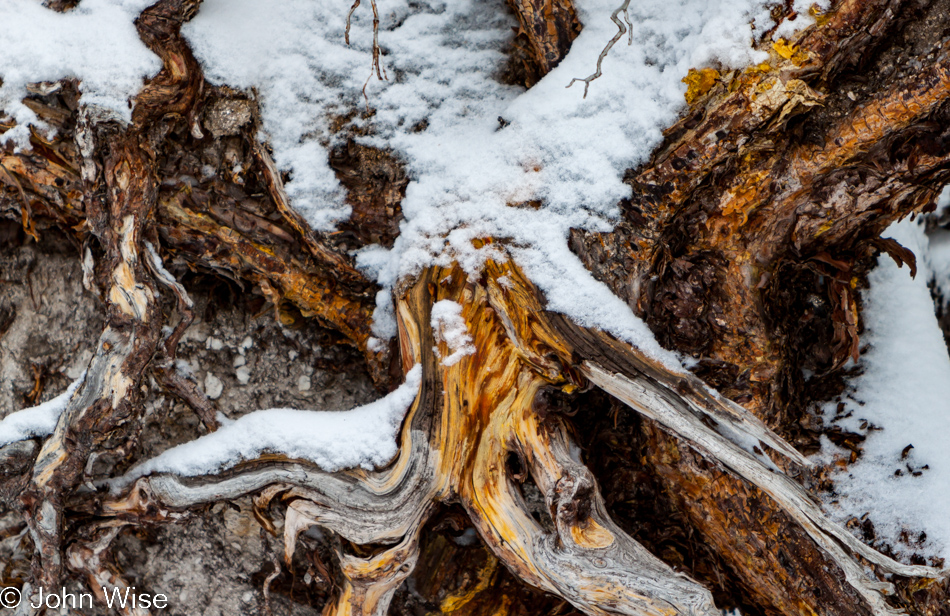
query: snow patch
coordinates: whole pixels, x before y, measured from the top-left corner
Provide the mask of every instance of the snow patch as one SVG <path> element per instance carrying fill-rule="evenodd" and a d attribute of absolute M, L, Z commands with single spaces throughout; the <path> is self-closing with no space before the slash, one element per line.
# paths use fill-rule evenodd
<path fill-rule="evenodd" d="M 431 325 L 436 342 L 442 342 L 448 346 L 450 353 L 447 357 L 440 357 L 438 346 L 434 347 L 436 355 L 444 366 L 453 366 L 465 356 L 473 354 L 476 350 L 466 323 L 462 315 L 462 305 L 450 300 L 441 300 L 433 305 L 431 313 Z"/>
<path fill-rule="evenodd" d="M 861 457 L 835 477 L 835 495 L 826 498 L 827 509 L 841 522 L 868 514 L 879 538 L 905 557 L 915 553 L 950 558 L 950 450 L 945 439 L 950 432 L 950 357 L 936 318 L 928 283 L 932 275 L 928 258 L 928 240 L 921 221 L 906 220 L 893 225 L 884 233 L 916 253 L 919 269 L 914 280 L 906 267 L 900 269 L 887 255 L 881 255 L 879 265 L 869 274 L 870 288 L 866 293 L 864 314 L 866 329 L 863 341 L 870 346 L 859 362 L 865 371 L 850 383 L 850 390 L 844 399 L 846 416 L 835 419 L 837 402 L 830 403 L 824 408 L 825 419 L 850 432 L 866 434 Z M 835 453 L 847 454 L 825 439 L 819 461 L 830 462 Z M 911 540 L 918 540 L 920 531 L 926 532 L 926 542 L 916 548 L 900 542 L 901 531 L 908 531 Z"/>
<path fill-rule="evenodd" d="M 935 287 L 939 294 L 943 309 L 946 310 L 950 301 L 950 229 L 945 228 L 950 217 L 950 187 L 945 187 L 940 196 L 933 217 L 943 225 L 928 231 L 929 248 L 926 258 L 932 274 Z"/>
<path fill-rule="evenodd" d="M 397 437 L 403 418 L 415 399 L 421 383 L 422 367 L 417 365 L 408 372 L 404 383 L 388 395 L 372 403 L 346 411 L 332 412 L 286 409 L 272 409 L 253 412 L 222 425 L 217 431 L 170 449 L 130 470 L 128 474 L 111 482 L 112 489 L 119 490 L 140 477 L 155 473 L 174 473 L 181 476 L 194 476 L 214 473 L 269 452 L 280 453 L 290 458 L 307 460 L 330 472 L 346 468 L 362 467 L 369 470 L 387 463 L 397 454 Z"/>
<path fill-rule="evenodd" d="M 153 76 L 161 69 L 162 63 L 141 41 L 132 21 L 155 0 L 83 0 L 78 7 L 63 14 L 44 7 L 39 0 L 3 0 L 0 5 L 0 113 L 5 113 L 16 121 L 17 126 L 0 135 L 0 145 L 11 141 L 21 148 L 29 148 L 29 127 L 48 128 L 21 100 L 27 95 L 27 84 L 39 82 L 51 82 L 66 78 L 80 79 L 81 102 L 127 122 L 131 120 L 131 100 L 142 87 L 143 78 Z"/>
<path fill-rule="evenodd" d="M 827 11 L 831 4 L 830 0 L 795 0 L 792 4 L 792 12 L 797 16 L 792 20 L 784 20 L 773 32 L 772 39 L 776 41 L 780 39 L 789 39 L 798 31 L 815 23 L 815 19 L 811 12 L 811 7 L 815 6 L 822 11 Z"/>
<path fill-rule="evenodd" d="M 349 47 L 344 44 L 345 18 L 350 5 L 346 2 L 313 2 L 309 0 L 283 0 L 263 2 L 256 0 L 214 0 L 202 3 L 198 15 L 181 29 L 202 65 L 209 82 L 256 91 L 260 100 L 264 135 L 274 149 L 274 159 L 280 169 L 291 173 L 292 179 L 285 188 L 293 204 L 315 229 L 326 230 L 349 215 L 350 209 L 344 202 L 344 193 L 330 167 L 326 147 L 331 136 L 330 125 L 335 116 L 343 116 L 358 105 L 360 91 L 369 70 L 366 60 L 369 49 L 362 38 Z"/>
<path fill-rule="evenodd" d="M 39 405 L 12 413 L 0 421 L 0 447 L 22 440 L 35 437 L 45 437 L 52 434 L 60 417 L 65 410 L 72 396 L 85 379 L 86 372 L 84 370 L 80 377 L 76 380 L 61 394 L 50 400 Z"/>
<path fill-rule="evenodd" d="M 617 44 L 603 63 L 604 76 L 592 83 L 586 100 L 581 85 L 566 89 L 572 78 L 591 74 L 602 49 L 617 31 L 609 17 L 618 3 L 614 0 L 580 0 L 577 5 L 584 28 L 561 65 L 529 90 L 503 85 L 497 80 L 507 60 L 504 51 L 516 23 L 501 0 L 388 0 L 380 5 L 380 42 L 389 81 L 369 80 L 366 91 L 371 114 L 348 119 L 342 115 L 366 107 L 362 92 L 371 68 L 372 16 L 368 7 L 360 7 L 353 16 L 349 47 L 343 42 L 348 2 L 313 3 L 309 0 L 205 0 L 197 17 L 183 28 L 210 80 L 260 92 L 264 131 L 274 147 L 277 166 L 293 175 L 287 187 L 293 204 L 315 228 L 327 228 L 348 214 L 339 185 L 329 165 L 327 149 L 334 146 L 333 121 L 347 121 L 367 134 L 363 142 L 394 151 L 404 162 L 411 179 L 402 207 L 405 217 L 393 250 L 370 246 L 357 255 L 360 268 L 384 287 L 377 297 L 373 334 L 383 342 L 396 334 L 391 291 L 397 282 L 429 265 L 457 261 L 471 274 L 488 260 L 506 256 L 496 243 L 476 248 L 472 241 L 490 236 L 501 241 L 547 297 L 549 306 L 585 325 L 604 329 L 673 367 L 680 363 L 663 349 L 628 307 L 591 276 L 566 245 L 570 228 L 609 231 L 619 218 L 618 202 L 630 193 L 622 181 L 624 171 L 645 160 L 684 106 L 682 77 L 693 67 L 717 63 L 733 68 L 764 61 L 768 54 L 752 49 L 752 39 L 773 24 L 765 0 L 639 0 L 630 6 L 632 45 Z M 795 26 L 809 25 L 806 9 Z M 528 201 L 542 204 L 537 209 L 518 206 Z"/>
<path fill-rule="evenodd" d="M 206 375 L 204 382 L 204 389 L 205 393 L 209 399 L 214 400 L 218 399 L 222 394 L 224 389 L 224 385 L 223 381 L 213 374 L 209 372 Z"/>

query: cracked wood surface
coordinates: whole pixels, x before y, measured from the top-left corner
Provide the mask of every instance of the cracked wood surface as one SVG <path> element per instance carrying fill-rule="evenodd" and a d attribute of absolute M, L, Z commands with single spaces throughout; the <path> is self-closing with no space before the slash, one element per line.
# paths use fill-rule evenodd
<path fill-rule="evenodd" d="M 795 371 L 787 350 L 795 344 L 772 315 L 771 298 L 782 295 L 786 265 L 802 266 L 810 260 L 832 258 L 845 267 L 832 272 L 848 283 L 867 266 L 874 240 L 891 223 L 911 213 L 932 208 L 941 187 L 949 180 L 943 118 L 947 113 L 947 43 L 934 36 L 921 70 L 896 70 L 885 57 L 903 48 L 899 37 L 913 38 L 916 19 L 945 19 L 946 8 L 939 3 L 889 0 L 856 0 L 841 2 L 784 46 L 772 46 L 769 63 L 721 75 L 671 129 L 648 163 L 627 173 L 633 196 L 623 207 L 623 221 L 613 233 L 597 234 L 574 231 L 571 246 L 590 270 L 651 324 L 661 342 L 740 375 L 728 393 L 774 426 L 788 422 L 788 407 L 795 404 Z M 834 350 L 836 367 L 855 351 L 857 324 L 839 321 L 850 331 Z M 854 297 L 829 290 L 829 301 L 845 315 L 856 313 Z M 860 98 L 847 88 L 857 89 L 863 83 Z"/>

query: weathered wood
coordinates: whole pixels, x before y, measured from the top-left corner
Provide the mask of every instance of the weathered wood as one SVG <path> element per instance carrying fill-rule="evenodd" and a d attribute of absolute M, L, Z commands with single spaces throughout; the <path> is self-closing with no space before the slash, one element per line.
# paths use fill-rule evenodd
<path fill-rule="evenodd" d="M 73 543 L 67 551 L 67 563 L 70 569 L 79 573 L 86 578 L 88 586 L 101 604 L 107 604 L 107 596 L 117 590 L 122 595 L 129 591 L 129 585 L 115 563 L 111 553 L 110 546 L 125 524 L 113 521 L 100 528 L 93 527 L 89 537 Z M 150 616 L 150 611 L 130 602 L 116 609 L 123 616 Z"/>
<path fill-rule="evenodd" d="M 901 73 L 871 53 L 910 37 L 917 19 L 947 20 L 941 4 L 922 10 L 923 2 L 843 1 L 792 40 L 769 48 L 769 63 L 716 76 L 708 92 L 696 97 L 683 119 L 671 128 L 649 162 L 627 175 L 633 191 L 621 225 L 610 234 L 573 233 L 572 247 L 591 270 L 651 324 L 663 344 L 733 369 L 742 378 L 733 395 L 775 427 L 788 421 L 789 398 L 782 383 L 796 372 L 785 355 L 793 344 L 772 324 L 770 300 L 786 282 L 779 277 L 786 263 L 803 264 L 826 253 L 849 265 L 868 256 L 862 247 L 895 220 L 930 206 L 948 177 L 942 132 L 932 121 L 946 112 L 946 45 L 934 38 L 926 70 Z M 858 100 L 849 73 L 859 62 L 866 73 L 878 76 L 864 84 Z M 836 360 L 846 359 L 853 343 L 836 350 Z M 848 296 L 842 313 L 852 314 L 855 302 Z"/>
<path fill-rule="evenodd" d="M 125 129 L 87 125 L 79 127 L 76 140 L 83 155 L 83 201 L 87 226 L 106 251 L 98 273 L 109 320 L 82 383 L 70 400 L 53 433 L 43 444 L 34 463 L 31 481 L 20 497 L 37 552 L 33 574 L 38 587 L 53 588 L 59 583 L 63 570 L 64 500 L 83 477 L 89 456 L 123 458 L 140 429 L 141 407 L 137 386 L 160 342 L 163 318 L 157 302 L 158 292 L 149 265 L 151 259 L 143 247 L 157 200 L 158 189 L 153 151 L 147 145 L 154 122 L 167 112 L 181 113 L 192 106 L 203 78 L 178 29 L 185 13 L 195 8 L 197 3 L 170 0 L 158 3 L 143 13 L 137 24 L 142 39 L 163 58 L 164 68 L 139 94 L 133 125 Z M 99 147 L 106 153 L 100 168 L 87 157 Z"/>
<path fill-rule="evenodd" d="M 588 614 L 714 614 L 715 608 L 708 592 L 695 582 L 671 570 L 618 528 L 608 517 L 593 477 L 580 460 L 566 425 L 560 417 L 547 415 L 537 401 L 540 390 L 553 386 L 574 392 L 584 377 L 681 438 L 705 456 L 765 491 L 787 515 L 790 527 L 813 542 L 810 555 L 823 571 L 835 567 L 840 576 L 821 575 L 819 582 L 841 599 L 825 613 L 843 614 L 844 607 L 874 615 L 898 614 L 881 597 L 891 586 L 870 578 L 851 554 L 867 559 L 885 572 L 907 576 L 936 578 L 945 575 L 931 568 L 901 565 L 869 548 L 826 518 L 800 487 L 764 457 L 741 448 L 770 445 L 797 462 L 807 462 L 744 409 L 712 393 L 696 377 L 668 369 L 630 347 L 546 313 L 531 283 L 511 264 L 488 263 L 483 281 L 470 281 L 459 268 L 435 268 L 422 275 L 397 304 L 403 365 L 421 364 L 427 377 L 404 427 L 400 457 L 381 473 L 330 474 L 269 456 L 223 476 L 187 480 L 164 474 L 138 480 L 127 497 L 104 504 L 98 515 L 139 515 L 229 498 L 277 484 L 289 486 L 285 498 L 294 498 L 285 528 L 288 556 L 299 534 L 315 523 L 359 544 L 396 541 L 402 546 L 376 555 L 382 568 L 378 578 L 363 569 L 369 563 L 341 555 L 341 563 L 361 563 L 332 609 L 344 613 L 379 613 L 391 597 L 399 558 L 411 569 L 417 532 L 435 503 L 459 500 L 494 554 L 523 580 L 563 597 Z M 446 299 L 459 302 L 476 351 L 449 367 L 438 361 L 449 349 L 437 347 L 428 317 L 431 304 Z M 545 526 L 530 515 L 518 486 L 525 478 L 524 466 L 545 498 L 552 524 Z M 384 517 L 379 509 L 386 504 L 395 506 Z M 421 460 L 417 475 L 409 470 Z"/>
<path fill-rule="evenodd" d="M 305 317 L 314 317 L 342 334 L 362 351 L 376 381 L 383 383 L 388 379 L 389 350 L 377 351 L 369 348 L 372 312 L 375 305 L 369 293 L 349 292 L 342 277 L 333 276 L 337 269 L 312 267 L 295 257 L 284 242 L 262 243 L 254 235 L 243 233 L 233 225 L 220 224 L 208 211 L 215 207 L 215 195 L 185 189 L 160 201 L 158 216 L 165 223 L 161 229 L 162 237 L 169 246 L 180 250 L 202 265 L 248 279 L 273 292 L 269 298 L 275 305 L 284 299 L 296 305 Z M 187 207 L 186 201 L 197 204 L 205 212 Z M 359 275 L 363 289 L 369 284 Z M 266 223 L 254 222 L 259 227 Z M 277 239 L 272 232 L 271 240 Z"/>
<path fill-rule="evenodd" d="M 741 585 L 743 601 L 778 614 L 870 614 L 858 592 L 840 583 L 841 569 L 827 565 L 825 557 L 804 531 L 766 495 L 714 464 L 654 424 L 646 423 L 642 428 L 651 452 L 649 467 L 670 490 L 667 494 L 679 510 L 684 512 L 699 541 L 714 548 L 736 575 Z M 805 570 L 813 572 L 806 581 L 802 579 L 799 572 Z"/>
<path fill-rule="evenodd" d="M 162 318 L 156 300 L 157 290 L 139 252 L 144 227 L 155 203 L 156 189 L 148 158 L 142 152 L 135 133 L 113 139 L 103 174 L 108 191 L 108 203 L 99 204 L 95 198 L 89 200 L 86 206 L 96 234 L 108 250 L 102 269 L 109 318 L 83 383 L 73 396 L 62 415 L 52 436 L 44 442 L 34 465 L 30 484 L 22 496 L 31 533 L 40 555 L 34 574 L 41 587 L 53 588 L 59 580 L 62 570 L 63 499 L 81 479 L 89 455 L 123 455 L 127 439 L 136 436 L 141 411 L 136 385 L 160 341 Z M 118 446 L 106 444 L 116 441 L 117 433 L 123 435 Z"/>

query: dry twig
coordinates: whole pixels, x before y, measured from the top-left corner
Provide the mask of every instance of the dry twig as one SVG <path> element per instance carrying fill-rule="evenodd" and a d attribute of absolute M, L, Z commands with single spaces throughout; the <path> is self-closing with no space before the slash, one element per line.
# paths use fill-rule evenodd
<path fill-rule="evenodd" d="M 628 45 L 632 45 L 632 25 L 630 21 L 628 11 L 630 0 L 625 0 L 622 5 L 615 10 L 611 15 L 611 19 L 618 27 L 618 31 L 601 52 L 597 60 L 595 72 L 586 78 L 575 78 L 565 87 L 570 88 L 576 81 L 583 81 L 585 85 L 583 98 L 586 98 L 590 83 L 598 78 L 602 76 L 602 64 L 611 49 L 622 37 L 626 32 L 628 35 Z M 622 12 L 626 25 L 618 18 Z"/>

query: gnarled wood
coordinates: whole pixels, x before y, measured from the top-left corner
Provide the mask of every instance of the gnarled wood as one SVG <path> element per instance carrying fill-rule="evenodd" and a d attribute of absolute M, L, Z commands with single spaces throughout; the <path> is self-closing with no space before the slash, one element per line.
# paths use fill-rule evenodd
<path fill-rule="evenodd" d="M 854 589 L 835 588 L 870 614 L 898 614 L 881 597 L 891 586 L 873 580 L 847 551 L 868 560 L 889 574 L 936 578 L 945 574 L 931 568 L 901 565 L 877 553 L 831 522 L 798 486 L 765 457 L 746 450 L 767 444 L 798 462 L 806 461 L 747 411 L 709 392 L 694 376 L 668 369 L 628 346 L 544 312 L 536 291 L 513 264 L 489 263 L 483 281 L 473 282 L 458 268 L 434 268 L 420 277 L 397 305 L 404 366 L 420 363 L 428 376 L 404 426 L 401 454 L 386 471 L 325 474 L 301 464 L 260 460 L 222 478 L 207 477 L 187 481 L 167 474 L 138 480 L 128 497 L 106 503 L 99 514 L 145 515 L 149 510 L 186 507 L 282 484 L 293 499 L 285 528 L 288 556 L 300 532 L 315 523 L 357 543 L 400 542 L 377 556 L 381 568 L 377 577 L 369 573 L 367 561 L 341 555 L 341 562 L 361 573 L 344 573 L 347 585 L 330 613 L 375 614 L 386 607 L 399 571 L 413 560 L 417 534 L 433 504 L 460 499 L 489 548 L 518 576 L 539 588 L 558 594 L 589 614 L 714 614 L 710 593 L 688 578 L 674 572 L 620 530 L 607 516 L 594 479 L 580 460 L 563 419 L 543 414 L 537 403 L 540 390 L 554 386 L 573 392 L 584 377 L 685 440 L 690 446 L 765 491 L 814 542 L 827 564 L 842 571 L 842 582 Z M 432 304 L 446 299 L 459 302 L 476 351 L 449 366 L 437 361 L 450 353 L 436 345 L 428 317 Z M 530 515 L 517 485 L 525 479 L 520 467 L 525 465 L 546 500 L 552 523 L 546 527 Z M 413 461 L 425 461 L 418 473 L 409 472 Z M 381 517 L 381 504 L 395 504 L 386 517 Z"/>
<path fill-rule="evenodd" d="M 518 81 L 529 87 L 535 84 L 545 75 L 558 65 L 567 54 L 573 41 L 581 31 L 581 26 L 573 0 L 507 0 L 507 4 L 514 12 L 518 19 L 520 26 L 516 34 L 513 53 L 510 62 L 519 66 L 514 67 L 514 72 L 519 75 Z"/>
<path fill-rule="evenodd" d="M 157 290 L 139 252 L 144 226 L 154 205 L 156 189 L 149 161 L 140 148 L 135 133 L 113 141 L 112 152 L 104 170 L 106 184 L 109 188 L 108 203 L 99 204 L 93 196 L 86 204 L 99 240 L 109 248 L 103 265 L 109 322 L 101 337 L 83 383 L 70 400 L 52 436 L 44 442 L 34 465 L 31 482 L 22 496 L 31 533 L 40 555 L 34 575 L 41 586 L 52 589 L 58 581 L 62 571 L 63 497 L 79 482 L 90 454 L 103 455 L 110 449 L 119 449 L 118 455 L 122 456 L 122 447 L 106 447 L 109 441 L 115 442 L 116 432 L 134 438 L 140 413 L 135 385 L 141 377 L 160 340 L 162 320 L 156 301 Z"/>

